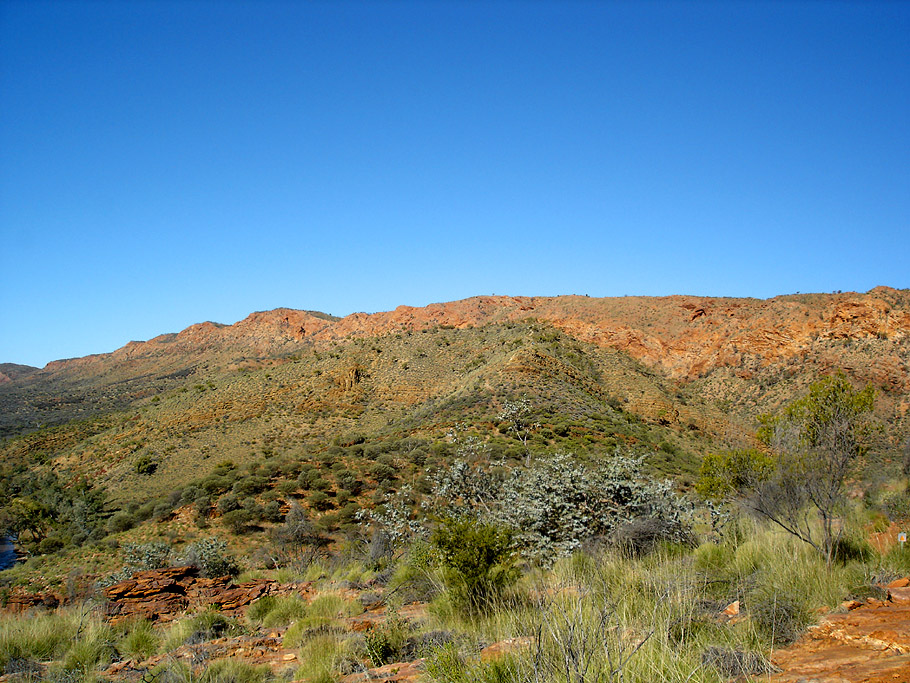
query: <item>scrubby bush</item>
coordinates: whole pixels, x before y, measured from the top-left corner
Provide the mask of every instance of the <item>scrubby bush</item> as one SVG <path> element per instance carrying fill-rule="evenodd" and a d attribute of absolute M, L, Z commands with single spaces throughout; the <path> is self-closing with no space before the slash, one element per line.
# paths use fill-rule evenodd
<path fill-rule="evenodd" d="M 251 513 L 247 510 L 243 509 L 236 509 L 226 513 L 222 517 L 222 523 L 233 533 L 239 535 L 245 533 L 253 520 Z"/>
<path fill-rule="evenodd" d="M 517 579 L 512 531 L 507 528 L 469 518 L 456 519 L 447 517 L 434 531 L 431 539 L 439 554 L 441 563 L 447 570 L 448 585 L 456 602 L 469 610 L 485 608 Z"/>
<path fill-rule="evenodd" d="M 155 459 L 148 455 L 142 455 L 136 462 L 134 467 L 137 474 L 142 475 L 151 475 L 155 473 L 158 467 L 158 463 Z"/>
<path fill-rule="evenodd" d="M 219 500 L 217 506 L 220 513 L 225 514 L 237 510 L 241 507 L 240 498 L 234 493 L 229 493 L 222 496 Z"/>
<path fill-rule="evenodd" d="M 801 595 L 792 590 L 785 590 L 768 587 L 751 596 L 747 603 L 748 610 L 753 622 L 761 633 L 778 645 L 786 645 L 796 640 L 811 621 L 805 595 Z"/>
<path fill-rule="evenodd" d="M 272 500 L 262 507 L 262 511 L 261 518 L 266 521 L 276 523 L 282 519 L 281 504 L 276 500 Z"/>
<path fill-rule="evenodd" d="M 196 542 L 187 548 L 183 561 L 187 564 L 196 565 L 200 570 L 200 574 L 204 577 L 211 578 L 229 575 L 233 576 L 239 573 L 239 568 L 234 558 L 226 552 L 227 543 L 219 539 L 210 537 Z"/>
<path fill-rule="evenodd" d="M 658 539 L 671 543 L 685 543 L 691 540 L 690 521 L 691 506 L 676 494 L 671 483 L 651 480 L 642 473 L 642 460 L 616 452 L 612 457 L 596 463 L 584 463 L 567 454 L 557 454 L 529 468 L 518 467 L 502 479 L 493 470 L 473 467 L 464 461 L 458 461 L 438 478 L 434 492 L 442 508 L 461 514 L 476 516 L 515 529 L 515 541 L 527 556 L 545 565 L 570 554 L 592 537 L 610 538 L 639 552 L 651 550 Z"/>
<path fill-rule="evenodd" d="M 234 483 L 232 490 L 236 495 L 243 497 L 258 494 L 267 488 L 269 484 L 269 479 L 263 476 L 250 476 L 245 478 L 241 479 Z"/>
<path fill-rule="evenodd" d="M 322 491 L 314 491 L 308 498 L 309 504 L 315 509 L 319 511 L 326 511 L 332 509 L 334 506 L 334 500 Z"/>
<path fill-rule="evenodd" d="M 390 662 L 399 660 L 407 642 L 408 634 L 407 623 L 398 617 L 397 613 L 391 612 L 385 622 L 364 633 L 367 655 L 373 666 L 378 667 Z"/>

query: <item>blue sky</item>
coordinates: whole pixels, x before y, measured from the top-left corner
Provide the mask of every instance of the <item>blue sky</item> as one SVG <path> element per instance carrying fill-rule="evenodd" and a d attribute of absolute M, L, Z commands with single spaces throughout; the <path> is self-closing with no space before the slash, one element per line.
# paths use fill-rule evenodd
<path fill-rule="evenodd" d="M 487 294 L 702 295 L 767 297 L 785 293 L 910 286 L 910 3 L 664 2 L 52 2 L 4 0 L 0 7 L 0 361 L 42 365 L 50 360 L 106 351 L 204 320 L 232 323 L 254 311 L 286 306 L 343 315 Z"/>

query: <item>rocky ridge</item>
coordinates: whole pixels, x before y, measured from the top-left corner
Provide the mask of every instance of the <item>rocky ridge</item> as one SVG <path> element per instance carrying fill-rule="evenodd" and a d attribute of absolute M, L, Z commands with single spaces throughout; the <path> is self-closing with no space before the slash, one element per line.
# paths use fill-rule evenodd
<path fill-rule="evenodd" d="M 112 353 L 50 362 L 42 373 L 66 372 L 99 365 L 180 354 L 199 355 L 207 351 L 228 349 L 258 355 L 290 352 L 304 342 L 323 343 L 354 337 L 375 336 L 434 325 L 461 328 L 505 321 L 535 320 L 546 323 L 578 339 L 622 351 L 676 379 L 690 379 L 720 367 L 740 365 L 745 357 L 754 356 L 766 364 L 804 355 L 816 340 L 879 339 L 902 341 L 910 335 L 910 292 L 880 286 L 866 293 L 791 295 L 766 300 L 683 296 L 600 298 L 576 296 L 542 297 L 482 296 L 418 308 L 401 305 L 393 311 L 370 314 L 356 313 L 340 319 L 322 318 L 310 312 L 283 308 L 253 314 L 231 326 L 208 322 L 192 325 L 179 333 L 162 335 L 145 342 L 132 342 Z M 907 387 L 907 370 L 897 358 L 887 358 L 878 372 L 888 374 L 896 386 Z"/>

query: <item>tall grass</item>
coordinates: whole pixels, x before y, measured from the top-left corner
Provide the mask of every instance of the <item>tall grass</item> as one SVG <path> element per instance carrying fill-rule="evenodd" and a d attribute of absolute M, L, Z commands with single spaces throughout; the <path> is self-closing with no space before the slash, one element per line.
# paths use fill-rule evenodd
<path fill-rule="evenodd" d="M 39 660 L 44 661 L 62 658 L 73 647 L 74 643 L 83 640 L 90 634 L 95 634 L 102 624 L 99 614 L 88 605 L 72 608 L 62 609 L 52 613 L 45 614 L 29 612 L 23 615 L 0 615 L 0 671 L 5 670 L 12 660 Z"/>
<path fill-rule="evenodd" d="M 499 668 L 494 676 L 511 681 L 625 681 L 629 683 L 666 681 L 717 683 L 739 674 L 759 674 L 767 670 L 769 655 L 795 638 L 818 614 L 818 608 L 831 609 L 869 580 L 869 565 L 856 561 L 827 568 L 820 554 L 785 534 L 747 524 L 742 536 L 719 544 L 706 544 L 688 553 L 669 547 L 637 559 L 609 552 L 594 556 L 582 554 L 557 562 L 550 572 L 529 572 L 509 597 L 485 615 L 466 615 L 455 610 L 442 596 L 431 607 L 437 625 L 488 640 L 525 637 L 510 655 L 507 668 Z M 489 665 L 477 660 L 469 650 L 448 645 L 433 656 L 428 671 L 437 682 L 483 680 L 492 675 Z M 725 607 L 738 600 L 742 613 L 732 620 L 720 614 Z"/>

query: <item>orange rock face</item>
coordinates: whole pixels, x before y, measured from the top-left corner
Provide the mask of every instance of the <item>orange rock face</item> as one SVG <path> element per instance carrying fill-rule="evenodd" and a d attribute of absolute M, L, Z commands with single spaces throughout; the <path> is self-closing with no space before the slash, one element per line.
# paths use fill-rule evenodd
<path fill-rule="evenodd" d="M 889 601 L 872 600 L 862 603 L 855 601 L 842 606 L 849 612 L 829 615 L 805 636 L 791 646 L 775 653 L 771 660 L 783 671 L 770 679 L 777 683 L 793 683 L 810 680 L 820 683 L 910 683 L 910 588 L 898 587 L 889 590 Z"/>
<path fill-rule="evenodd" d="M 235 585 L 229 577 L 200 578 L 196 567 L 186 566 L 138 572 L 131 579 L 117 583 L 105 589 L 103 593 L 109 602 L 105 606 L 105 614 L 113 622 L 138 617 L 154 621 L 172 619 L 187 610 L 210 606 L 214 606 L 227 613 L 233 613 L 246 607 L 260 597 L 271 594 L 293 592 L 297 587 L 282 586 L 275 581 L 261 580 Z"/>
<path fill-rule="evenodd" d="M 254 313 L 233 325 L 220 325 L 208 322 L 194 325 L 177 334 L 163 335 L 146 342 L 133 342 L 110 354 L 49 363 L 44 371 L 56 371 L 83 365 L 180 354 L 198 354 L 207 350 L 232 348 L 258 354 L 291 350 L 305 341 L 329 342 L 350 337 L 370 336 L 437 325 L 457 328 L 532 318 L 550 324 L 577 339 L 621 350 L 677 379 L 691 378 L 719 367 L 740 365 L 745 357 L 755 357 L 765 364 L 803 356 L 816 340 L 877 339 L 900 341 L 910 335 L 910 292 L 879 286 L 867 293 L 792 295 L 765 300 L 682 296 L 597 298 L 577 296 L 545 297 L 484 296 L 418 308 L 401 306 L 392 311 L 369 314 L 359 312 L 338 320 L 288 308 Z M 888 353 L 875 370 L 878 383 L 908 389 L 907 371 L 900 357 Z"/>

